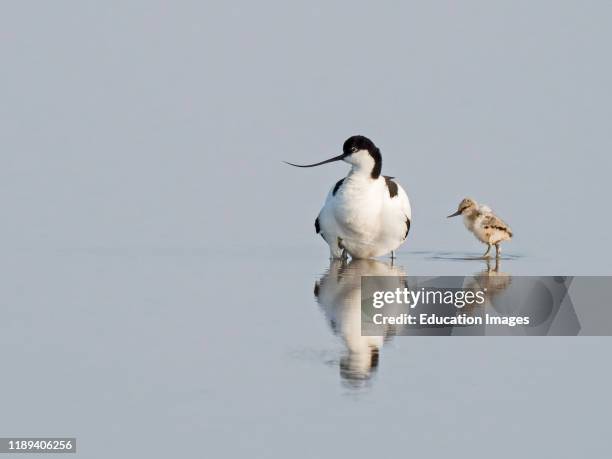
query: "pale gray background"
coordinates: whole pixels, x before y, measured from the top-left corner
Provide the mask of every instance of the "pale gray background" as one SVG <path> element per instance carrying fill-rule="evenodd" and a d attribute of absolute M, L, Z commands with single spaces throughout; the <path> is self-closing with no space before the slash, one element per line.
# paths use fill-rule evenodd
<path fill-rule="evenodd" d="M 399 340 L 381 356 L 381 369 L 369 393 L 348 395 L 338 382 L 337 359 L 343 348 L 331 334 L 312 298 L 312 285 L 326 267 L 327 250 L 311 226 L 328 189 L 348 168 L 339 164 L 311 170 L 292 169 L 279 161 L 314 162 L 338 154 L 345 138 L 357 132 L 371 137 L 383 151 L 385 174 L 396 176 L 412 198 L 414 225 L 400 260 L 412 274 L 473 273 L 483 264 L 440 260 L 482 250 L 459 222 L 444 220 L 466 193 L 492 206 L 516 230 L 503 269 L 512 274 L 610 274 L 611 84 L 612 3 L 605 1 L 274 2 L 146 1 L 58 1 L 3 1 L 0 18 L 0 279 L 3 315 L 0 343 L 4 377 L 0 434 L 79 436 L 79 457 L 167 457 L 174 454 L 223 456 L 310 457 L 335 455 L 455 454 L 467 447 L 470 457 L 507 457 L 554 453 L 602 456 L 610 407 L 607 339 L 491 341 Z"/>
<path fill-rule="evenodd" d="M 444 2 L 399 2 L 373 5 L 369 2 L 166 2 L 155 1 L 105 2 L 12 2 L 5 2 L 0 20 L 2 61 L 0 119 L 2 162 L 0 169 L 0 241 L 4 247 L 127 247 L 312 246 L 327 251 L 312 231 L 312 223 L 330 186 L 348 170 L 340 164 L 304 171 L 281 164 L 281 159 L 310 162 L 337 155 L 345 138 L 358 132 L 372 137 L 384 152 L 384 173 L 395 176 L 409 192 L 414 208 L 414 231 L 406 249 L 481 249 L 458 223 L 442 220 L 466 193 L 490 205 L 515 228 L 516 239 L 507 250 L 523 254 L 554 256 L 560 269 L 589 265 L 594 273 L 609 273 L 607 240 L 612 221 L 608 211 L 612 108 L 610 52 L 612 4 L 606 1 Z"/>

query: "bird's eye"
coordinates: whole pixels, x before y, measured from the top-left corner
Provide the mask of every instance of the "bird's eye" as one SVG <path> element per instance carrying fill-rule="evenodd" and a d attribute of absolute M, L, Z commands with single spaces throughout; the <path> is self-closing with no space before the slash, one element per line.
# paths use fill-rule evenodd
<path fill-rule="evenodd" d="M 354 153 L 358 151 L 357 147 L 352 147 L 351 150 L 352 153 Z"/>

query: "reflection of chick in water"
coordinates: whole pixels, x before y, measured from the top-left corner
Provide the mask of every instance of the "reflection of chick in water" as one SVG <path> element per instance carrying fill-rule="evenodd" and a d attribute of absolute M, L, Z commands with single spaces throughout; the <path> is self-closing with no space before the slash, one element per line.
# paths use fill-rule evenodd
<path fill-rule="evenodd" d="M 500 260 L 496 258 L 493 266 L 488 258 L 486 261 L 486 269 L 476 273 L 471 277 L 467 277 L 464 284 L 464 289 L 485 290 L 485 305 L 490 304 L 494 298 L 509 287 L 512 281 L 512 276 L 506 273 L 499 271 L 500 267 Z M 472 305 L 464 307 L 462 312 L 467 314 L 474 313 L 476 309 L 481 309 L 484 305 Z"/>
<path fill-rule="evenodd" d="M 328 270 L 319 281 L 315 283 L 314 293 L 333 331 L 342 338 L 349 352 L 340 360 L 340 372 L 343 379 L 355 385 L 370 378 L 378 364 L 379 350 L 386 339 L 395 333 L 391 326 L 383 336 L 361 336 L 361 276 L 395 276 L 390 278 L 385 277 L 381 278 L 381 289 L 393 290 L 399 287 L 404 288 L 404 279 L 397 276 L 405 276 L 405 272 L 401 268 L 392 266 L 376 260 L 360 260 L 356 259 L 348 263 L 336 260 L 332 261 Z"/>

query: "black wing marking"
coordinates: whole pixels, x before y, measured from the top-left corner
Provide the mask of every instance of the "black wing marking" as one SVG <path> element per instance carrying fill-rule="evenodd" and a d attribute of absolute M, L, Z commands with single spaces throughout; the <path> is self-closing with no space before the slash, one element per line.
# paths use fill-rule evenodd
<path fill-rule="evenodd" d="M 405 240 L 407 237 L 411 226 L 411 222 L 409 218 L 407 216 L 406 219 L 406 225 L 407 227 L 406 232 L 404 238 Z"/>
<path fill-rule="evenodd" d="M 318 217 L 315 220 L 315 224 L 314 222 L 316 233 L 319 234 L 320 232 L 320 225 Z"/>
<path fill-rule="evenodd" d="M 486 215 L 482 221 L 485 229 L 491 228 L 506 232 L 507 232 L 510 237 L 513 237 L 512 231 L 508 225 L 502 220 L 498 217 L 494 215 Z"/>
<path fill-rule="evenodd" d="M 384 176 L 385 181 L 391 198 L 392 198 L 398 195 L 398 187 L 396 183 L 391 179 L 394 177 Z"/>
<path fill-rule="evenodd" d="M 335 184 L 335 185 L 332 192 L 332 195 L 335 196 L 337 192 L 343 183 L 344 179 L 345 178 L 341 179 Z"/>

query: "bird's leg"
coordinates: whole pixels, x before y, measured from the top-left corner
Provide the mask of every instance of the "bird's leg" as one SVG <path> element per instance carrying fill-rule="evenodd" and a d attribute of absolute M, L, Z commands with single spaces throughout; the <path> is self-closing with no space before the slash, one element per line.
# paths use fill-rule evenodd
<path fill-rule="evenodd" d="M 496 249 L 496 258 L 499 258 L 501 255 L 501 247 L 499 243 L 497 243 L 496 245 L 495 243 Z"/>
<path fill-rule="evenodd" d="M 490 250 L 491 250 L 492 244 L 488 243 L 490 244 L 487 244 L 487 249 L 485 253 L 483 254 L 482 258 L 488 258 Z"/>
<path fill-rule="evenodd" d="M 341 252 L 341 259 L 344 261 L 348 260 L 348 253 L 346 249 L 343 244 L 342 238 L 338 237 L 337 238 L 337 245 L 339 249 Z"/>
<path fill-rule="evenodd" d="M 342 249 L 335 247 L 331 247 L 330 245 L 330 260 L 341 260 L 343 257 L 343 253 Z"/>
<path fill-rule="evenodd" d="M 339 260 L 344 259 L 345 255 L 344 252 L 345 252 L 344 248 L 342 244 L 342 240 L 339 236 L 334 243 L 336 244 L 328 243 L 330 248 L 330 259 L 333 260 Z"/>
<path fill-rule="evenodd" d="M 392 249 L 391 254 L 391 259 L 394 260 L 396 258 L 395 255 L 394 251 Z"/>

